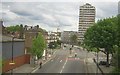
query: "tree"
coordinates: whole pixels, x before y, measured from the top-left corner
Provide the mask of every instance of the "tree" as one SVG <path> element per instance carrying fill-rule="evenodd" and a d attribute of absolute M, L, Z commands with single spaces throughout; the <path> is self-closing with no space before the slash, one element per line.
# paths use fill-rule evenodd
<path fill-rule="evenodd" d="M 116 44 L 114 47 L 115 53 L 113 57 L 112 58 L 112 65 L 116 68 L 113 69 L 111 73 L 113 73 L 111 75 L 114 73 L 120 73 L 120 46 L 119 48 Z"/>
<path fill-rule="evenodd" d="M 95 48 L 99 51 L 100 51 L 104 52 L 107 56 L 107 65 L 106 66 L 110 65 L 109 64 L 109 53 L 112 53 L 113 45 L 117 44 L 116 43 L 116 39 L 115 41 L 116 37 L 116 25 L 113 19 L 114 18 L 107 18 L 105 19 L 99 20 L 99 21 L 87 30 L 84 36 L 85 40 L 84 38 L 84 43 L 86 47 L 87 45 L 88 49 L 89 47 L 92 52 L 94 50 L 91 50 Z M 100 48 L 104 48 L 105 50 L 106 51 L 100 50 Z"/>
<path fill-rule="evenodd" d="M 120 14 L 117 17 L 118 18 L 118 22 L 117 23 L 119 23 L 117 24 L 117 38 L 119 39 L 117 40 L 118 41 L 118 68 L 119 68 L 119 70 L 120 70 Z M 119 72 L 120 72 L 120 71 Z"/>
<path fill-rule="evenodd" d="M 57 40 L 57 44 L 61 46 L 61 43 L 63 43 L 59 40 Z"/>
<path fill-rule="evenodd" d="M 20 26 L 18 25 L 14 26 L 10 26 L 5 28 L 10 32 L 13 32 L 20 31 Z"/>
<path fill-rule="evenodd" d="M 2 58 L 0 58 L 0 68 L 2 68 Z"/>
<path fill-rule="evenodd" d="M 38 58 L 42 57 L 43 52 L 46 47 L 47 47 L 46 44 L 45 40 L 42 34 L 40 33 L 39 32 L 38 36 L 33 39 L 33 42 L 31 52 L 33 56 L 37 56 Z"/>
<path fill-rule="evenodd" d="M 120 71 L 120 14 L 118 15 L 116 15 L 118 16 L 111 19 L 113 20 L 115 25 L 116 25 L 116 35 L 117 33 L 116 39 L 115 39 L 117 43 L 115 43 L 117 44 L 113 46 L 114 54 L 112 58 L 112 65 L 115 67 L 111 73 L 111 75 L 115 75 L 113 74 L 118 73 L 119 75 Z"/>
<path fill-rule="evenodd" d="M 78 43 L 77 42 L 77 36 L 74 34 L 70 36 L 70 41 L 74 44 Z"/>
<path fill-rule="evenodd" d="M 116 51 L 112 59 L 112 65 L 116 67 L 116 66 L 119 67 L 120 68 L 120 62 L 119 64 L 120 60 L 120 59 L 117 58 L 120 57 L 120 46 L 119 48 L 116 44 L 114 47 L 115 52 Z M 119 66 L 118 66 L 118 65 L 119 65 Z"/>
<path fill-rule="evenodd" d="M 57 46 L 57 42 L 50 42 L 49 45 L 50 50 L 51 49 L 55 49 Z"/>
<path fill-rule="evenodd" d="M 120 73 L 120 14 L 118 15 L 117 16 L 117 22 L 116 23 L 117 27 L 116 31 L 117 35 L 116 39 L 117 43 L 114 47 L 115 53 L 113 57 L 112 63 L 113 61 L 113 66 L 115 66 L 115 70 L 114 68 L 113 73 Z"/>
<path fill-rule="evenodd" d="M 37 25 L 37 29 L 39 29 L 39 25 Z"/>
<path fill-rule="evenodd" d="M 20 32 L 19 38 L 22 39 L 23 39 L 23 37 L 24 29 L 22 24 L 19 25 L 6 27 L 6 30 L 11 33 L 14 34 L 16 32 Z"/>

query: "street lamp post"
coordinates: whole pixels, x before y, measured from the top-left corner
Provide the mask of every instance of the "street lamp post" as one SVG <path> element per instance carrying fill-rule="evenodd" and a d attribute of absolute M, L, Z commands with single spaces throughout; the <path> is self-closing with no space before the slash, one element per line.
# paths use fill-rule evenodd
<path fill-rule="evenodd" d="M 49 37 L 50 37 L 50 43 L 49 44 L 51 44 L 52 41 L 52 35 L 51 35 L 51 32 L 49 33 Z M 50 47 L 50 54 L 52 55 L 52 50 L 51 47 Z M 50 45 L 50 46 L 52 46 Z"/>
<path fill-rule="evenodd" d="M 14 41 L 14 37 L 12 37 L 12 53 L 11 57 L 12 55 L 11 60 L 12 61 L 8 64 L 12 66 L 15 64 L 13 60 L 14 60 L 13 57 L 13 49 Z M 13 69 L 11 69 L 11 74 L 13 74 Z"/>
<path fill-rule="evenodd" d="M 96 68 L 96 75 L 98 75 L 98 65 Z M 98 64 L 98 50 L 96 56 L 97 54 L 97 66 Z"/>
<path fill-rule="evenodd" d="M 53 50 L 54 52 L 55 45 L 53 43 L 52 48 L 52 56 L 53 54 Z M 55 42 L 54 41 L 54 43 L 55 43 Z"/>
<path fill-rule="evenodd" d="M 13 62 L 13 50 L 14 40 L 14 36 L 12 39 L 12 64 Z M 11 72 L 13 75 L 13 68 Z"/>

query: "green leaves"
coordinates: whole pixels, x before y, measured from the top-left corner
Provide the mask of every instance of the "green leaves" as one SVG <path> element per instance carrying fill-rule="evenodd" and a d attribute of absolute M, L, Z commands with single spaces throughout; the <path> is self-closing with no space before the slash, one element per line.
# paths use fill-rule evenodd
<path fill-rule="evenodd" d="M 50 49 L 55 49 L 57 46 L 57 42 L 50 42 L 48 46 L 49 46 Z"/>
<path fill-rule="evenodd" d="M 71 42 L 75 44 L 76 42 L 77 44 L 77 37 L 74 33 L 74 35 L 71 35 L 70 38 Z"/>
<path fill-rule="evenodd" d="M 2 68 L 2 59 L 0 59 L 0 68 Z"/>
<path fill-rule="evenodd" d="M 116 28 L 117 24 L 116 21 L 117 23 L 117 18 L 115 17 L 111 17 L 113 18 L 108 18 L 100 20 L 87 30 L 84 36 L 84 38 L 85 38 L 83 43 L 87 46 L 89 46 L 91 48 L 112 48 L 112 46 L 116 44 L 116 39 L 115 41 L 116 37 L 117 34 L 116 33 L 117 26 Z"/>
<path fill-rule="evenodd" d="M 32 48 L 31 51 L 32 55 L 36 56 L 37 55 L 39 57 L 41 57 L 43 53 L 43 52 L 47 46 L 46 45 L 45 39 L 44 38 L 42 34 L 40 32 L 37 37 L 36 39 L 36 36 L 33 40 Z"/>
<path fill-rule="evenodd" d="M 7 30 L 11 32 L 20 31 L 20 28 L 22 28 L 18 25 L 14 26 L 12 26 L 6 27 Z"/>

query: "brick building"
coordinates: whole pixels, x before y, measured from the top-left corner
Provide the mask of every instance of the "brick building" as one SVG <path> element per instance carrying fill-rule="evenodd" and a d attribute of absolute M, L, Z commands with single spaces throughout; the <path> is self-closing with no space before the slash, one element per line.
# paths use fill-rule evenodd
<path fill-rule="evenodd" d="M 26 26 L 25 25 L 24 30 L 25 44 L 25 52 L 28 53 L 29 53 L 30 48 L 31 49 L 33 41 L 34 38 L 37 37 L 40 32 L 44 35 L 46 33 L 43 33 L 39 27 L 40 26 L 33 26 L 35 27 L 31 26 Z"/>

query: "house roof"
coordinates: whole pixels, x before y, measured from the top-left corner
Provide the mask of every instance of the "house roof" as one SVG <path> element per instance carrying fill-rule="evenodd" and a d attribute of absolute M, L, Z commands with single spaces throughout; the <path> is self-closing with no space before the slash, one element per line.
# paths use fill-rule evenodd
<path fill-rule="evenodd" d="M 13 38 L 14 37 L 9 36 L 1 35 L 0 33 L 0 42 L 11 42 Z M 18 42 L 23 41 L 24 41 L 24 39 L 20 39 L 14 38 L 14 41 L 20 41 Z"/>

